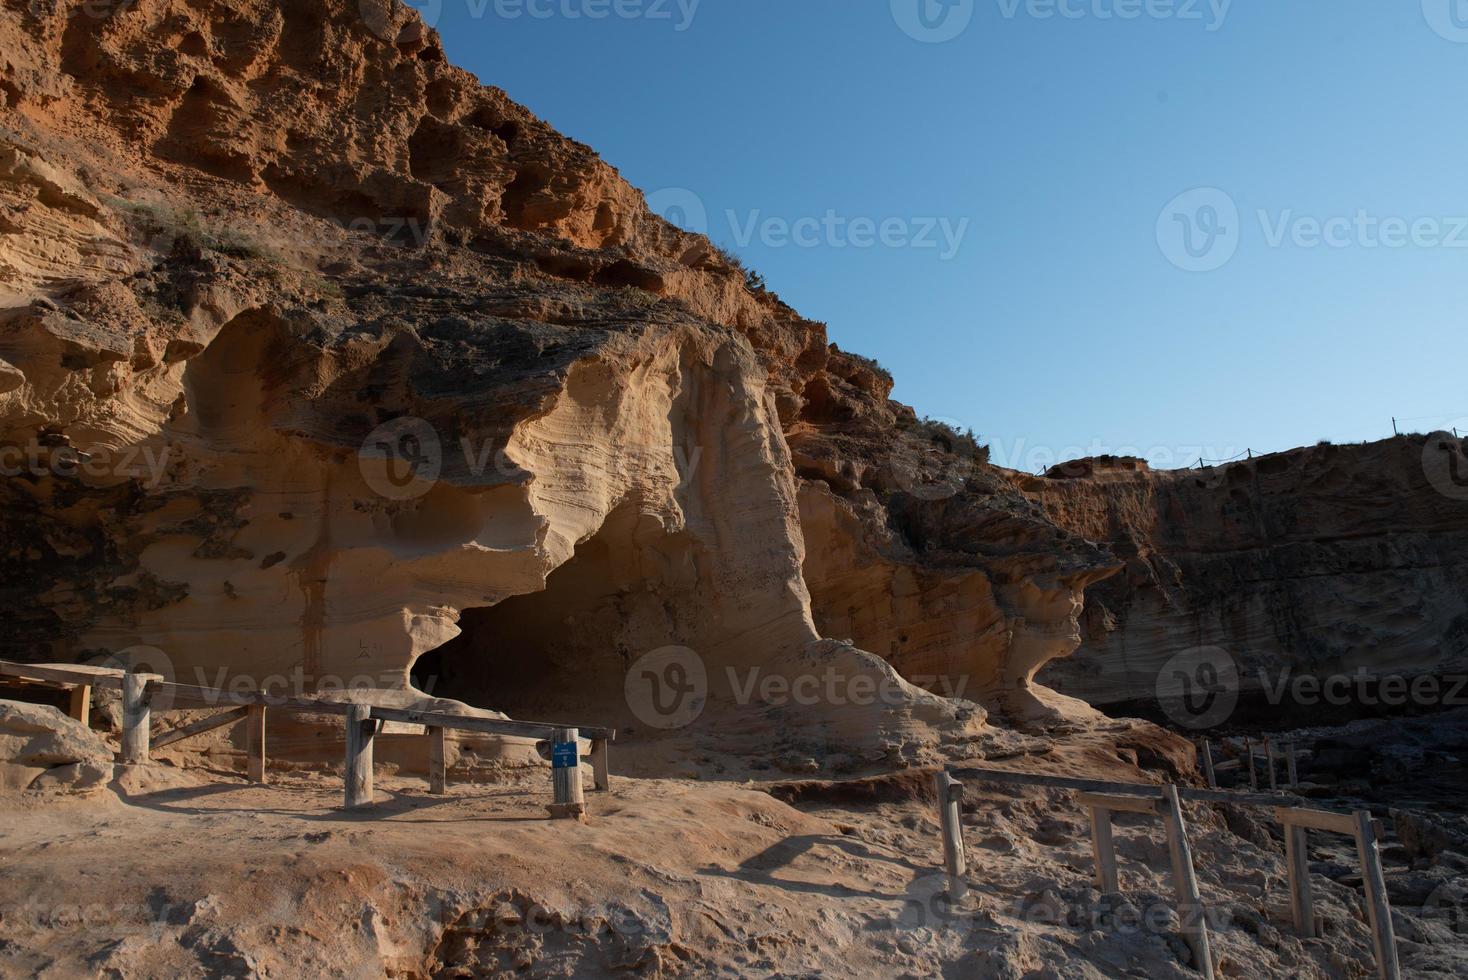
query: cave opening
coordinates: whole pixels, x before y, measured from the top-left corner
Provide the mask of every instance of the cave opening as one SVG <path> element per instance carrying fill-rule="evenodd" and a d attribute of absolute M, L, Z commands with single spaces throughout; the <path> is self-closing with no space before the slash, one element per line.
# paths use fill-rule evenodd
<path fill-rule="evenodd" d="M 460 636 L 421 656 L 412 669 L 413 686 L 430 695 L 502 712 L 514 719 L 629 728 L 638 724 L 623 695 L 627 666 L 649 650 L 686 642 L 694 619 L 694 598 L 686 588 L 696 580 L 692 545 L 685 534 L 666 534 L 661 521 L 626 505 L 613 513 L 595 535 L 578 545 L 572 558 L 549 574 L 544 591 L 510 597 L 492 606 L 465 609 L 459 618 Z"/>

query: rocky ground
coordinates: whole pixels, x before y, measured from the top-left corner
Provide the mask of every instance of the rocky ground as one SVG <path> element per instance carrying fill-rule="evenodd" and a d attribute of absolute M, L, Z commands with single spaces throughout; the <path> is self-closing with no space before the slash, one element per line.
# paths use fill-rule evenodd
<path fill-rule="evenodd" d="M 670 761 L 635 744 L 620 747 L 613 792 L 591 795 L 587 823 L 546 819 L 550 780 L 544 767 L 458 768 L 445 797 L 429 796 L 421 777 L 383 770 L 373 811 L 344 813 L 339 777 L 318 768 L 274 767 L 269 786 L 255 786 L 216 764 L 125 767 L 60 760 L 106 743 L 55 712 L 27 706 L 1 718 L 11 756 L 32 763 L 29 785 L 8 765 L 10 789 L 0 795 L 0 976 L 318 976 L 473 977 L 715 976 L 1004 977 L 1196 976 L 1176 931 L 1165 841 L 1151 818 L 1119 816 L 1117 832 L 1123 895 L 1102 896 L 1093 889 L 1085 814 L 1070 793 L 970 785 L 963 810 L 971 895 L 957 908 L 946 902 L 929 768 L 833 780 L 820 774 L 801 779 L 752 770 L 743 756 L 705 755 L 680 779 L 649 775 Z M 1291 935 L 1281 844 L 1263 810 L 1189 805 L 1186 812 L 1220 976 L 1373 976 L 1354 853 L 1345 841 L 1313 834 L 1312 861 L 1324 938 L 1302 941 Z M 1400 831 L 1385 852 L 1404 969 L 1412 976 L 1460 977 L 1468 963 L 1462 857 L 1423 831 Z M 1152 782 L 1171 745 L 1150 726 L 1117 722 L 1092 731 L 973 745 L 959 762 Z"/>

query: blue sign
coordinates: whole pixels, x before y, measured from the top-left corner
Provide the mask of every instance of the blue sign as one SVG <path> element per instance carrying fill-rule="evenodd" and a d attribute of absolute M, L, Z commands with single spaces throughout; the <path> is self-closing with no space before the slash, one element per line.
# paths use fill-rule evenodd
<path fill-rule="evenodd" d="M 568 768 L 576 768 L 579 763 L 577 743 L 569 742 L 565 743 L 555 743 L 552 747 L 552 760 L 553 768 L 559 769 Z"/>

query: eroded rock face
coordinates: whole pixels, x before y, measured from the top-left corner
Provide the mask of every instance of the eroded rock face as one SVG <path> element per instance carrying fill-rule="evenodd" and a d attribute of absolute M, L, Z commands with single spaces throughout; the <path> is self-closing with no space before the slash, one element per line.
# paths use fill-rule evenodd
<path fill-rule="evenodd" d="M 1435 467 L 1439 441 L 1459 455 L 1462 443 L 1439 436 L 1412 436 L 1363 445 L 1310 447 L 1203 471 L 1152 472 L 1139 460 L 1093 459 L 1057 468 L 1046 479 L 1015 474 L 1015 483 L 1058 523 L 1090 539 L 1106 542 L 1126 564 L 1124 573 L 1089 590 L 1084 618 L 1085 642 L 1077 656 L 1046 671 L 1044 681 L 1095 704 L 1154 698 L 1159 670 L 1174 656 L 1199 647 L 1216 647 L 1237 663 L 1245 692 L 1294 674 L 1383 676 L 1463 673 L 1468 664 L 1468 491 L 1458 492 Z"/>
<path fill-rule="evenodd" d="M 223 5 L 147 0 L 105 9 L 64 1 L 1 8 L 3 129 L 0 133 L 0 447 L 4 447 L 2 588 L 19 613 L 0 650 L 16 659 L 95 659 L 147 645 L 151 664 L 196 684 L 279 677 L 410 692 L 415 662 L 439 648 L 438 673 L 464 682 L 449 695 L 495 707 L 491 680 L 575 673 L 601 698 L 634 657 L 671 643 L 695 649 L 711 669 L 760 666 L 796 674 L 825 659 L 822 635 L 851 640 L 934 692 L 974 697 L 1023 721 L 1078 708 L 1033 687 L 1036 670 L 1075 648 L 1083 589 L 1116 567 L 1104 552 L 1058 527 L 979 456 L 890 401 L 891 379 L 872 362 L 843 352 L 703 239 L 668 226 L 605 162 L 445 61 L 437 37 L 400 5 L 323 0 Z M 977 724 L 908 690 L 895 715 Z M 879 661 L 838 655 L 858 673 L 891 674 Z"/>

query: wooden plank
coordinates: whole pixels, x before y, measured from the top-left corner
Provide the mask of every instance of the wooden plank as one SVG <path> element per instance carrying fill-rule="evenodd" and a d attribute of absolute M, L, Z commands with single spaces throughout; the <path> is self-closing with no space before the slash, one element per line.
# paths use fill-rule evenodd
<path fill-rule="evenodd" d="M 1246 738 L 1245 743 L 1245 758 L 1248 769 L 1248 776 L 1251 791 L 1257 791 L 1259 787 L 1252 740 Z"/>
<path fill-rule="evenodd" d="M 429 793 L 442 796 L 447 791 L 446 758 L 446 731 L 441 727 L 430 727 L 426 728 L 428 743 L 428 767 Z"/>
<path fill-rule="evenodd" d="M 609 740 L 603 739 L 595 739 L 592 744 L 590 758 L 593 774 L 593 783 L 595 790 L 603 792 L 610 792 Z"/>
<path fill-rule="evenodd" d="M 558 732 L 566 730 L 573 726 L 555 724 L 486 718 L 398 708 L 373 707 L 372 717 L 384 720 L 421 724 L 425 726 L 500 735 L 554 740 Z M 581 737 L 594 741 L 600 739 L 613 740 L 616 733 L 614 729 L 600 728 L 578 728 Z"/>
<path fill-rule="evenodd" d="M 948 885 L 948 898 L 954 902 L 960 901 L 967 895 L 966 872 L 966 855 L 962 836 L 961 813 L 961 803 L 964 787 L 947 772 L 941 769 L 934 776 L 945 871 Z"/>
<path fill-rule="evenodd" d="M 1371 928 L 1379 975 L 1382 980 L 1400 980 L 1401 975 L 1391 914 L 1380 858 L 1379 845 L 1370 811 L 1358 810 L 1352 815 L 1358 852 L 1362 867 L 1366 907 Z"/>
<path fill-rule="evenodd" d="M 552 740 L 552 774 L 554 801 L 549 810 L 554 819 L 585 819 L 584 787 L 582 779 L 580 758 L 579 731 L 574 728 L 563 728 L 557 730 Z"/>
<path fill-rule="evenodd" d="M 151 746 L 154 750 L 163 748 L 174 743 L 226 726 L 246 717 L 249 709 L 243 705 L 198 720 L 153 738 Z"/>
<path fill-rule="evenodd" d="M 1082 806 L 1103 808 L 1113 812 L 1128 812 L 1155 815 L 1158 811 L 1159 800 L 1155 798 L 1130 795 L 1110 795 L 1082 793 L 1077 797 Z"/>
<path fill-rule="evenodd" d="M 148 677 L 157 675 L 127 674 L 123 677 L 123 729 L 121 743 L 122 763 L 127 764 L 147 764 L 150 760 L 151 713 Z"/>
<path fill-rule="evenodd" d="M 1091 805 L 1089 809 L 1089 814 L 1095 866 L 1095 881 L 1097 889 L 1104 895 L 1120 893 L 1120 888 L 1112 830 L 1111 811 L 1103 806 Z"/>
<path fill-rule="evenodd" d="M 1313 938 L 1317 936 L 1313 905 L 1313 888 L 1310 875 L 1308 851 L 1308 830 L 1299 826 L 1285 826 L 1286 864 L 1291 900 L 1292 920 L 1297 933 L 1303 938 Z"/>
<path fill-rule="evenodd" d="M 1295 788 L 1298 784 L 1298 775 L 1296 743 L 1292 740 L 1286 743 L 1287 779 L 1287 788 Z"/>
<path fill-rule="evenodd" d="M 344 772 L 345 786 L 345 807 L 350 810 L 371 806 L 374 801 L 374 771 L 373 744 L 376 731 L 376 722 L 372 719 L 370 705 L 354 704 L 345 719 L 346 735 L 346 751 Z"/>
<path fill-rule="evenodd" d="M 79 684 L 70 689 L 69 716 L 85 725 L 90 725 L 91 692 L 92 684 Z"/>
<path fill-rule="evenodd" d="M 1264 742 L 1266 757 L 1266 763 L 1268 767 L 1268 782 L 1270 791 L 1275 793 L 1278 789 L 1276 770 L 1277 770 L 1277 757 L 1275 747 L 1272 738 L 1266 738 Z"/>
<path fill-rule="evenodd" d="M 266 768 L 267 764 L 266 741 L 266 705 L 250 705 L 245 708 L 248 717 L 247 736 L 246 740 L 249 778 L 252 782 L 263 784 L 267 782 Z"/>
<path fill-rule="evenodd" d="M 295 697 L 258 692 L 237 692 L 157 681 L 150 685 L 159 697 L 166 697 L 175 708 L 202 708 L 259 705 L 286 711 L 333 714 L 345 717 L 350 714 L 355 706 L 352 702 Z"/>
<path fill-rule="evenodd" d="M 36 683 L 69 686 L 84 684 L 116 690 L 121 690 L 128 672 L 117 668 L 106 668 L 89 665 L 43 664 L 23 664 L 7 661 L 0 661 L 0 675 L 10 676 Z M 135 675 L 150 680 L 163 680 L 160 674 L 140 673 Z"/>
<path fill-rule="evenodd" d="M 1162 817 L 1166 828 L 1179 916 L 1182 926 L 1183 937 L 1193 952 L 1195 968 L 1208 980 L 1214 980 L 1214 971 L 1207 925 L 1180 802 L 1176 787 L 1170 785 L 1163 787 Z"/>
<path fill-rule="evenodd" d="M 1188 802 L 1198 802 L 1277 807 L 1281 801 L 1281 796 L 1276 794 L 1180 787 L 1177 791 L 1181 799 Z"/>
<path fill-rule="evenodd" d="M 1349 815 L 1313 809 L 1280 807 L 1275 807 L 1275 818 L 1282 824 L 1288 827 L 1300 827 L 1354 836 L 1356 827 L 1353 817 Z"/>

